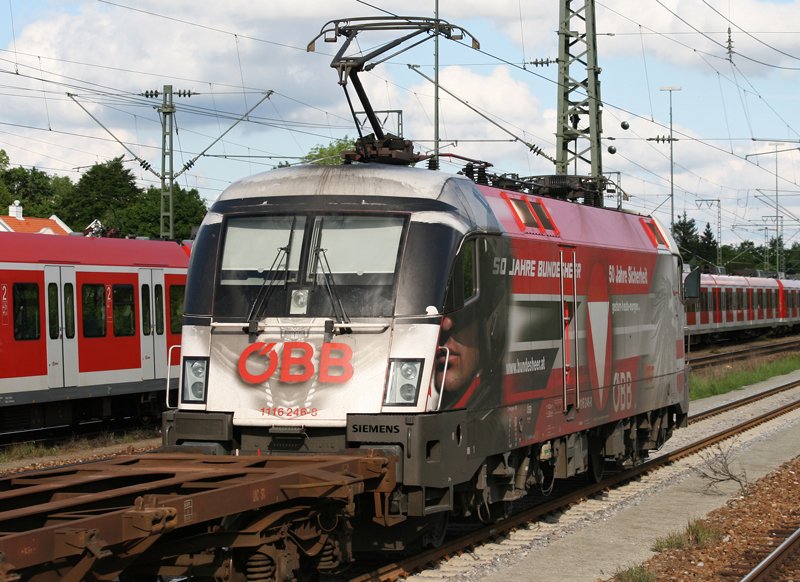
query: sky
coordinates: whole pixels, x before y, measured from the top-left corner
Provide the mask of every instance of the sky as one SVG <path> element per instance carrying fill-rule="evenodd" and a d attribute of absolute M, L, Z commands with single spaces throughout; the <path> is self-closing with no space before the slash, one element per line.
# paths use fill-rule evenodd
<path fill-rule="evenodd" d="M 337 75 L 329 63 L 342 44 L 317 41 L 314 53 L 306 47 L 331 20 L 392 15 L 435 17 L 435 1 L 306 0 L 301 2 L 101 0 L 0 0 L 0 145 L 14 166 L 33 167 L 77 181 L 90 165 L 122 156 L 142 187 L 160 183 L 162 130 L 158 110 L 162 98 L 147 98 L 144 93 L 174 86 L 174 168 L 179 186 L 196 189 L 211 203 L 231 182 L 286 162 L 295 163 L 313 147 L 358 134 Z M 605 0 L 595 4 L 603 115 L 602 165 L 627 195 L 622 208 L 656 215 L 665 225 L 685 212 L 702 233 L 707 223 L 723 244 L 763 243 L 781 227 L 786 246 L 800 242 L 800 120 L 797 115 L 800 71 L 800 0 Z M 439 55 L 441 151 L 492 162 L 494 171 L 525 176 L 556 173 L 552 161 L 531 152 L 528 143 L 555 158 L 557 110 L 558 3 L 526 0 L 438 0 L 439 17 L 468 31 L 464 41 L 440 40 Z M 434 85 L 418 73 L 434 77 L 434 43 L 429 41 L 392 57 L 361 76 L 375 110 L 402 111 L 402 133 L 423 153 L 434 148 Z M 356 50 L 370 50 L 388 37 L 364 32 L 354 44 Z M 396 132 L 397 114 L 386 114 L 389 131 Z M 443 170 L 456 173 L 460 167 L 444 162 Z M 481 42 L 479 51 L 470 46 L 470 36 Z M 614 196 L 606 198 L 606 206 L 618 205 Z M 468 102 L 480 115 L 449 95 Z"/>

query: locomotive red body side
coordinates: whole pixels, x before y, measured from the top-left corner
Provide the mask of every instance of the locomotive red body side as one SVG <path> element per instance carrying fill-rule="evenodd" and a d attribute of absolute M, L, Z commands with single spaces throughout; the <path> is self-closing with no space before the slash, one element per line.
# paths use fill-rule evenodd
<path fill-rule="evenodd" d="M 114 413 L 136 414 L 141 400 L 163 399 L 169 349 L 174 347 L 170 364 L 176 367 L 181 337 L 180 330 L 188 255 L 187 250 L 172 242 L 122 239 L 105 239 L 0 232 L 0 400 L 4 431 L 73 423 L 81 419 L 108 417 Z M 119 394 L 127 397 L 114 401 Z"/>

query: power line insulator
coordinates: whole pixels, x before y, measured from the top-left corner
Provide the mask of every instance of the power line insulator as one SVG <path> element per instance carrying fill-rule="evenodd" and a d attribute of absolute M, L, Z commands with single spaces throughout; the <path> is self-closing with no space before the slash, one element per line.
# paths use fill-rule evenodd
<path fill-rule="evenodd" d="M 558 61 L 556 59 L 544 58 L 538 58 L 526 63 L 536 67 L 540 67 L 549 66 L 550 64 L 554 64 Z"/>

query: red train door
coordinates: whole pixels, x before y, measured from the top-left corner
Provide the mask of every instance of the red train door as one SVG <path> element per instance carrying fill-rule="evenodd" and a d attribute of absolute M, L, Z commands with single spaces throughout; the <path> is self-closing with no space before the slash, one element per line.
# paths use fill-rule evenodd
<path fill-rule="evenodd" d="M 787 318 L 788 314 L 787 309 L 787 292 L 780 280 L 776 280 L 778 287 L 777 295 L 778 295 L 778 306 L 777 316 L 779 319 L 783 319 Z"/>
<path fill-rule="evenodd" d="M 577 268 L 575 250 L 570 248 L 560 248 L 560 292 L 562 311 L 562 346 L 563 364 L 562 371 L 563 393 L 563 409 L 565 413 L 578 407 L 579 397 L 579 371 L 578 332 L 579 328 L 576 308 L 577 304 L 577 277 L 574 276 Z"/>
<path fill-rule="evenodd" d="M 142 379 L 165 378 L 167 369 L 166 353 L 167 349 L 165 321 L 165 295 L 164 272 L 159 269 L 139 269 L 139 311 L 141 347 L 141 365 Z"/>
<path fill-rule="evenodd" d="M 76 282 L 75 268 L 67 266 L 44 266 L 45 280 L 46 339 L 48 382 L 48 388 L 58 388 L 78 385 L 78 342 L 76 326 Z"/>

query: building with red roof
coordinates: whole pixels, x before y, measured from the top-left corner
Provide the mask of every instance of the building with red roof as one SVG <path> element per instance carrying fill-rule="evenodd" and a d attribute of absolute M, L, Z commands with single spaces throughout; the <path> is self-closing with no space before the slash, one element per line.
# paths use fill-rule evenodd
<path fill-rule="evenodd" d="M 23 216 L 23 208 L 18 200 L 9 206 L 9 212 L 8 216 L 0 216 L 0 232 L 32 233 L 62 235 L 70 235 L 73 231 L 64 222 L 55 215 L 53 215 L 48 218 L 26 217 Z"/>

